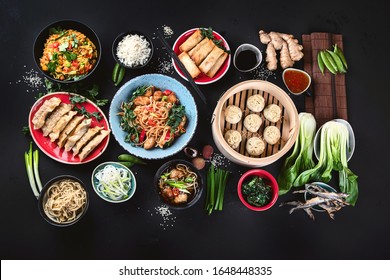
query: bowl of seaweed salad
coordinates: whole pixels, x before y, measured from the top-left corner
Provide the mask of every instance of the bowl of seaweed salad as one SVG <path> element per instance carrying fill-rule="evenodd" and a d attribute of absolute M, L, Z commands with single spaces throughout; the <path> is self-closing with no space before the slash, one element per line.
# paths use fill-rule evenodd
<path fill-rule="evenodd" d="M 248 208 L 254 211 L 264 211 L 270 208 L 274 205 L 278 198 L 278 185 L 276 180 L 273 175 L 266 171 L 261 169 L 252 169 L 243 174 L 240 179 L 238 183 L 237 190 L 238 195 L 242 203 Z"/>

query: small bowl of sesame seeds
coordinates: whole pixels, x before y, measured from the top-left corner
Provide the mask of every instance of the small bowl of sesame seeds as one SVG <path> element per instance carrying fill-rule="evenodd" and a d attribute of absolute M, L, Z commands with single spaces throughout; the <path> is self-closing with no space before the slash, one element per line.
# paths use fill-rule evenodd
<path fill-rule="evenodd" d="M 118 35 L 115 39 L 112 46 L 112 53 L 114 58 L 117 63 L 124 67 L 128 69 L 139 69 L 145 67 L 149 62 L 153 56 L 154 48 L 152 41 L 147 35 L 139 31 L 132 30 L 124 32 Z"/>

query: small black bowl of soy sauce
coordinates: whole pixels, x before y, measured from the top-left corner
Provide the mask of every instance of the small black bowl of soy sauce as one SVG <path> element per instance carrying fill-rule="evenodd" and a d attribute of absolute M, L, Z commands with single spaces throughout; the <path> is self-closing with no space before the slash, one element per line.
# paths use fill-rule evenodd
<path fill-rule="evenodd" d="M 262 54 L 260 50 L 255 46 L 247 43 L 240 45 L 236 50 L 233 57 L 233 64 L 238 71 L 244 72 L 248 72 L 253 70 L 259 66 L 262 61 Z"/>

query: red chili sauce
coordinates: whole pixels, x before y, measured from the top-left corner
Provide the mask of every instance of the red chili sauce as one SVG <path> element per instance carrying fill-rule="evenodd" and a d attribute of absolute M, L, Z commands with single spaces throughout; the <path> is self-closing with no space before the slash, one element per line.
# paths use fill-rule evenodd
<path fill-rule="evenodd" d="M 284 80 L 288 89 L 293 93 L 301 93 L 306 90 L 306 89 L 310 83 L 309 78 L 306 74 L 299 71 L 293 70 L 289 70 L 284 73 Z"/>

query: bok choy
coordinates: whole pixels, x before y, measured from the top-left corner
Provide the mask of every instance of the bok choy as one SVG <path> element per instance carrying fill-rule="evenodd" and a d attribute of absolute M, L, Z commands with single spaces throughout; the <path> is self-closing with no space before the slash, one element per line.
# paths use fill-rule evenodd
<path fill-rule="evenodd" d="M 316 121 L 313 115 L 309 113 L 303 112 L 299 114 L 299 133 L 292 154 L 288 157 L 286 159 L 280 173 L 278 177 L 279 195 L 282 195 L 288 192 L 293 185 L 296 178 L 304 171 L 310 169 L 314 167 L 313 154 L 313 150 L 314 138 L 316 131 Z"/>
<path fill-rule="evenodd" d="M 339 172 L 339 186 L 341 191 L 349 195 L 346 200 L 350 205 L 354 206 L 357 200 L 358 194 L 358 184 L 357 180 L 358 176 L 353 173 L 348 167 L 347 158 L 347 149 L 349 146 L 349 136 L 348 129 L 344 124 L 333 121 L 329 121 L 322 126 L 320 138 L 320 153 L 317 165 L 312 168 L 302 172 L 295 180 L 293 184 L 295 186 L 301 186 L 309 182 L 316 181 L 321 181 L 326 183 L 330 181 L 332 177 L 332 171 L 336 171 Z"/>

